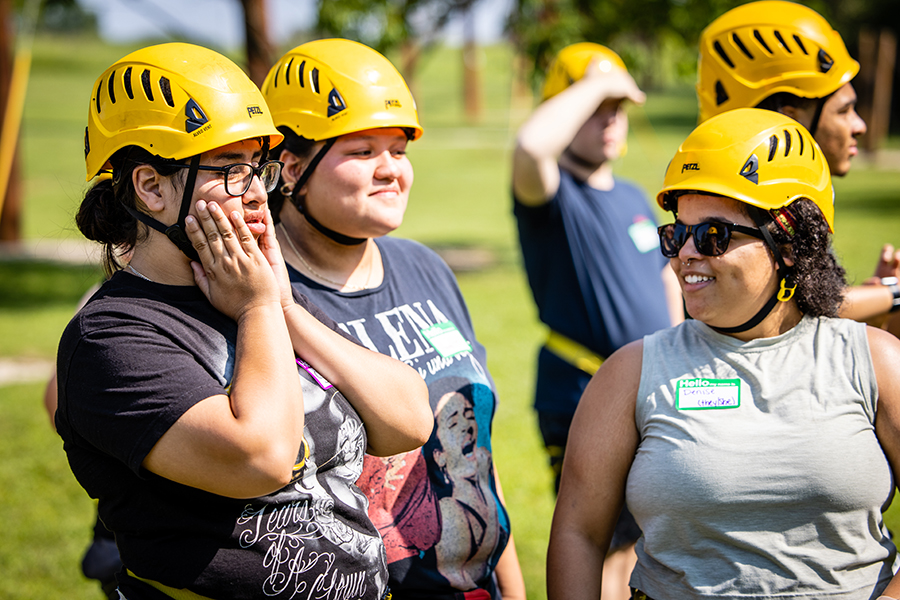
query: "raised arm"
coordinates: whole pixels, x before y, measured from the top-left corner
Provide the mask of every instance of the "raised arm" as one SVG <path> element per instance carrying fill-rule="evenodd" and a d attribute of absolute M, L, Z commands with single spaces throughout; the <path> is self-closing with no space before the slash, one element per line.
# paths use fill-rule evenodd
<path fill-rule="evenodd" d="M 588 385 L 579 403 L 569 435 L 560 488 L 552 523 L 547 563 L 548 600 L 596 599 L 600 597 L 602 567 L 625 496 L 625 483 L 639 440 L 634 418 L 635 404 L 640 378 L 642 358 L 642 341 L 636 341 L 615 352 L 602 366 Z"/>
<path fill-rule="evenodd" d="M 559 183 L 557 161 L 581 128 L 596 111 L 605 99 L 628 99 L 641 104 L 644 100 L 644 95 L 627 72 L 616 69 L 607 73 L 602 72 L 592 62 L 585 76 L 561 92 L 541 104 L 519 130 L 513 157 L 513 188 L 516 198 L 524 204 L 534 206 L 548 201 L 556 193 Z"/>
<path fill-rule="evenodd" d="M 875 432 L 891 468 L 895 482 L 900 476 L 900 376 L 896 367 L 900 362 L 900 340 L 887 332 L 871 327 L 867 328 L 869 344 L 875 370 L 878 390 L 878 398 L 875 425 Z M 895 599 L 900 598 L 900 576 L 896 574 L 882 594 Z"/>
<path fill-rule="evenodd" d="M 229 395 L 216 395 L 201 401 L 185 412 L 158 441 L 142 463 L 146 469 L 165 478 L 220 495 L 238 498 L 256 497 L 276 491 L 289 483 L 303 437 L 304 413 L 302 393 L 290 339 L 282 310 L 277 282 L 268 263 L 239 213 L 230 214 L 232 224 L 217 204 L 199 201 L 197 205 L 201 225 L 192 217 L 188 217 L 187 231 L 204 265 L 192 264 L 198 284 L 216 308 L 236 321 L 238 330 L 236 343 L 234 372 Z"/>

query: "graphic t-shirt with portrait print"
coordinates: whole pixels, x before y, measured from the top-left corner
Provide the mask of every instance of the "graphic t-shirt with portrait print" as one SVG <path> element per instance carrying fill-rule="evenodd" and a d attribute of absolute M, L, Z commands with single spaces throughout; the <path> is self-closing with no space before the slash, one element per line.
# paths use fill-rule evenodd
<path fill-rule="evenodd" d="M 428 442 L 421 449 L 383 459 L 366 455 L 363 474 L 357 484 L 369 498 L 369 515 L 386 542 L 391 591 L 405 598 L 455 598 L 461 592 L 480 588 L 499 598 L 491 576 L 509 538 L 509 520 L 496 488 L 491 446 L 492 421 L 497 402 L 494 384 L 487 370 L 485 349 L 476 340 L 469 314 L 452 272 L 434 252 L 411 240 L 385 237 L 376 239 L 384 264 L 385 277 L 380 287 L 344 293 L 320 285 L 295 270 L 288 270 L 295 289 L 309 298 L 366 347 L 401 360 L 416 369 L 427 383 L 436 425 Z"/>

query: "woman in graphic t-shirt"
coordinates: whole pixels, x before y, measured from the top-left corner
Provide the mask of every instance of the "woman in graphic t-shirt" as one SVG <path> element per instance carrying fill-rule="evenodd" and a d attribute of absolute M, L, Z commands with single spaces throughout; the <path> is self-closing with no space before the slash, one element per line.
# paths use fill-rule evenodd
<path fill-rule="evenodd" d="M 491 423 L 496 405 L 495 387 L 487 371 L 484 348 L 476 340 L 471 320 L 453 274 L 435 253 L 416 242 L 386 236 L 401 225 L 413 180 L 413 168 L 406 155 L 407 143 L 421 136 L 415 102 L 403 78 L 386 58 L 368 47 L 347 39 L 311 41 L 288 52 L 272 67 L 262 89 L 284 141 L 275 152 L 285 164 L 280 185 L 270 196 L 278 236 L 294 288 L 307 296 L 368 348 L 397 358 L 416 368 L 431 390 L 443 381 L 456 381 L 479 390 L 470 400 L 478 435 L 457 462 L 447 462 L 445 472 L 420 450 L 385 459 L 367 456 L 360 486 L 369 498 L 369 514 L 385 540 L 392 592 L 399 598 L 457 599 L 464 598 L 524 599 L 524 586 L 491 453 Z M 446 476 L 453 480 L 470 470 L 478 474 L 479 502 L 468 505 L 467 522 L 478 523 L 479 532 L 456 526 L 463 521 L 447 511 L 459 505 L 452 497 L 460 493 L 441 483 Z M 436 429 L 449 409 L 430 394 Z"/>

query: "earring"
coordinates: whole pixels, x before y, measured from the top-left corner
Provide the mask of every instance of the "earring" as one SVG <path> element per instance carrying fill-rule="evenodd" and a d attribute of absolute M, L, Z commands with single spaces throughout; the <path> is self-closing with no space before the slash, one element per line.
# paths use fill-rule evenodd
<path fill-rule="evenodd" d="M 281 186 L 280 191 L 281 194 L 286 197 L 290 197 L 292 194 L 293 188 L 294 187 L 286 183 Z"/>

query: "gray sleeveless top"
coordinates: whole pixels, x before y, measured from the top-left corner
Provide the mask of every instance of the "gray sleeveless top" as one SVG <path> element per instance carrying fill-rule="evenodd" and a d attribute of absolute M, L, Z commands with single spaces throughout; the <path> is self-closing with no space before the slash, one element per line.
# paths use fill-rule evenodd
<path fill-rule="evenodd" d="M 693 320 L 644 338 L 643 364 L 635 416 L 641 439 L 627 482 L 627 503 L 645 534 L 637 544 L 638 561 L 630 584 L 657 600 L 703 599 L 826 598 L 833 600 L 876 598 L 889 581 L 896 553 L 880 514 L 892 497 L 895 482 L 874 431 L 877 387 L 864 325 L 850 320 L 806 317 L 786 334 L 744 343 Z"/>

